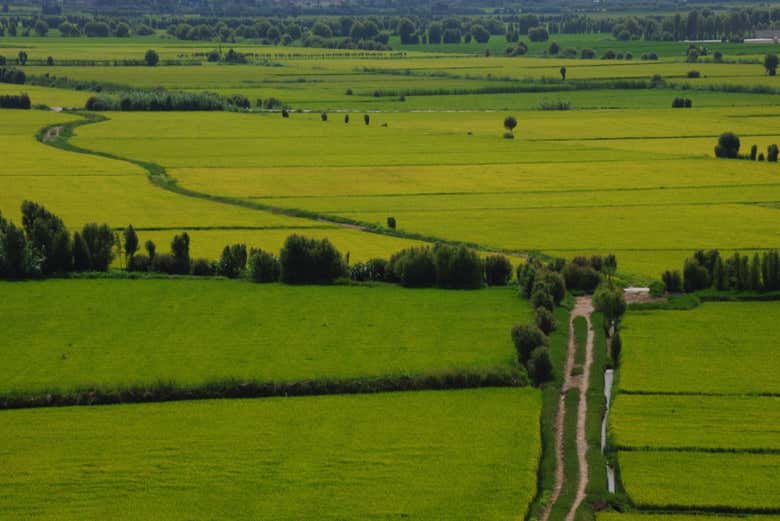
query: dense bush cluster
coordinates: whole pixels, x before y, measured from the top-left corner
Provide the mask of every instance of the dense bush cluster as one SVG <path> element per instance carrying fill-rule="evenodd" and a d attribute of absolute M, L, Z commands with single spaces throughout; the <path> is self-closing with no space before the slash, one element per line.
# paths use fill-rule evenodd
<path fill-rule="evenodd" d="M 675 97 L 672 103 L 672 108 L 692 108 L 692 100 L 688 98 L 680 97 Z"/>
<path fill-rule="evenodd" d="M 251 103 L 243 96 L 236 96 L 228 98 L 212 93 L 171 92 L 163 90 L 147 91 L 136 90 L 115 95 L 98 95 L 90 97 L 87 101 L 85 106 L 86 110 L 105 111 L 119 110 L 124 111 L 216 111 L 229 110 L 233 108 L 248 108 Z"/>
<path fill-rule="evenodd" d="M 0 95 L 0 108 L 21 109 L 31 109 L 31 101 L 29 97 L 26 93 L 23 93 L 19 95 Z"/>
<path fill-rule="evenodd" d="M 24 84 L 26 80 L 26 74 L 22 70 L 11 68 L 0 67 L 0 82 L 5 83 L 20 84 Z"/>
<path fill-rule="evenodd" d="M 712 288 L 721 291 L 735 290 L 740 291 L 780 291 L 780 253 L 776 250 L 767 251 L 762 254 L 744 255 L 737 252 L 728 257 L 723 258 L 718 250 L 699 251 L 684 261 L 682 274 L 678 271 L 667 271 L 661 276 L 667 291 L 674 292 L 684 291 L 689 292 Z"/>
<path fill-rule="evenodd" d="M 777 144 L 770 144 L 767 148 L 766 156 L 762 153 L 759 154 L 757 145 L 752 145 L 749 155 L 739 154 L 741 143 L 739 137 L 735 134 L 731 132 L 725 132 L 719 136 L 718 144 L 715 147 L 715 154 L 717 158 L 738 159 L 745 159 L 762 161 L 777 162 L 780 151 Z"/>

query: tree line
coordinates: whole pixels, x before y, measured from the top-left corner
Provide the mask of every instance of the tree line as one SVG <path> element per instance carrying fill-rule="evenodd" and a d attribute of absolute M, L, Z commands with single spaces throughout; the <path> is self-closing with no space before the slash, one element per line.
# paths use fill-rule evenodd
<path fill-rule="evenodd" d="M 707 289 L 714 289 L 720 291 L 748 291 L 767 292 L 780 290 L 780 253 L 776 250 L 770 250 L 760 254 L 756 252 L 752 256 L 737 252 L 727 257 L 722 256 L 718 250 L 700 250 L 684 261 L 682 271 L 667 271 L 662 274 L 662 281 L 666 290 L 673 293 L 680 292 L 692 292 Z"/>

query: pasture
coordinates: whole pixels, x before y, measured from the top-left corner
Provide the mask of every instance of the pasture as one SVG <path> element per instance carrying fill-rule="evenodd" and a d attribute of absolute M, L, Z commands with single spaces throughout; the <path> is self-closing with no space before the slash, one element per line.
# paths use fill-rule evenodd
<path fill-rule="evenodd" d="M 306 519 L 355 520 L 401 517 L 414 520 L 468 520 L 513 521 L 521 517 L 536 491 L 536 468 L 539 455 L 539 396 L 536 391 L 517 389 L 483 389 L 466 391 L 393 393 L 370 395 L 229 400 L 8 411 L 0 411 L 0 456 L 5 473 L 0 509 L 3 517 L 47 520 L 154 519 L 273 519 L 282 521 Z"/>

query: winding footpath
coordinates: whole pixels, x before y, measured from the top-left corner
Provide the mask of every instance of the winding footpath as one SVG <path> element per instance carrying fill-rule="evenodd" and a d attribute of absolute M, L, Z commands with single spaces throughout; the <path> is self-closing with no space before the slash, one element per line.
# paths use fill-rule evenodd
<path fill-rule="evenodd" d="M 565 459 L 566 455 L 564 443 L 565 435 L 566 397 L 569 389 L 579 389 L 579 401 L 577 409 L 576 439 L 579 473 L 577 477 L 577 489 L 575 497 L 567 513 L 565 521 L 573 521 L 576 513 L 586 496 L 586 489 L 589 478 L 587 459 L 587 395 L 593 358 L 594 334 L 590 317 L 594 310 L 591 297 L 577 297 L 569 318 L 569 337 L 563 383 L 561 389 L 555 421 L 555 480 L 550 500 L 539 517 L 539 521 L 549 521 L 552 509 L 559 500 L 566 480 L 576 478 L 565 474 Z M 584 362 L 581 374 L 572 375 L 575 365 L 577 346 L 574 324 L 577 317 L 584 317 L 587 324 L 587 337 Z"/>

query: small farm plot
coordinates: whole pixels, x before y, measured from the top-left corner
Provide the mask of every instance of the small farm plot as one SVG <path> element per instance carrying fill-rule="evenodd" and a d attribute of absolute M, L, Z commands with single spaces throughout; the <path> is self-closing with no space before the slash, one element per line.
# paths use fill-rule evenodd
<path fill-rule="evenodd" d="M 780 471 L 780 450 L 777 426 L 780 421 L 780 405 L 776 375 L 780 367 L 772 351 L 779 332 L 777 321 L 780 304 L 772 302 L 707 303 L 688 311 L 630 311 L 625 321 L 619 378 L 620 391 L 610 417 L 610 444 L 617 452 L 623 487 L 637 507 L 655 510 L 705 510 L 724 513 L 776 513 L 780 508 L 776 477 Z"/>
<path fill-rule="evenodd" d="M 0 411 L 0 458 L 4 474 L 0 516 L 9 519 L 66 520 L 230 519 L 239 520 L 270 519 L 282 521 L 308 519 L 351 521 L 398 518 L 423 521 L 456 520 L 514 521 L 522 517 L 535 494 L 540 446 L 538 419 L 540 408 L 539 392 L 529 389 L 485 389 L 464 391 L 395 393 L 368 395 L 206 401 L 7 411 Z"/>
<path fill-rule="evenodd" d="M 258 285 L 243 281 L 191 280 L 61 280 L 3 284 L 4 362 L 0 371 L 0 394 L 37 394 L 55 390 L 66 393 L 81 389 L 115 390 L 130 386 L 150 386 L 162 381 L 187 388 L 228 381 L 285 382 L 318 379 L 352 379 L 469 372 L 511 371 L 517 363 L 509 332 L 513 325 L 531 320 L 532 306 L 518 297 L 514 288 L 498 288 L 467 292 L 439 290 L 410 290 L 391 285 L 365 286 L 312 286 Z"/>

